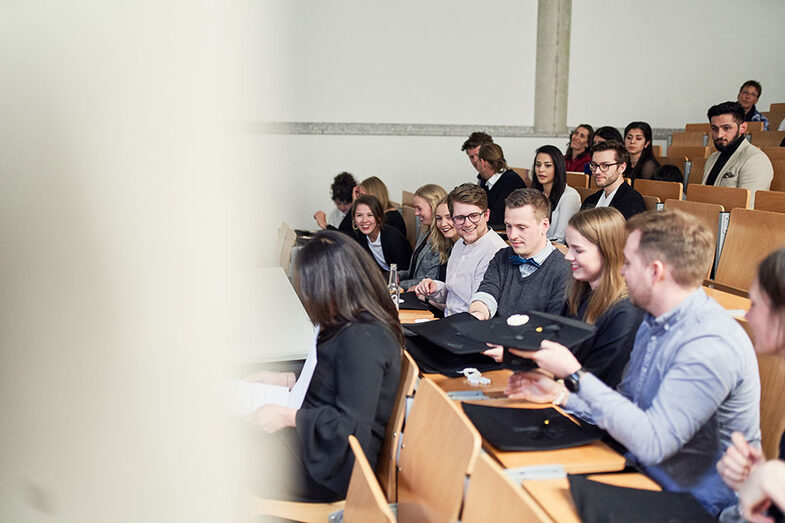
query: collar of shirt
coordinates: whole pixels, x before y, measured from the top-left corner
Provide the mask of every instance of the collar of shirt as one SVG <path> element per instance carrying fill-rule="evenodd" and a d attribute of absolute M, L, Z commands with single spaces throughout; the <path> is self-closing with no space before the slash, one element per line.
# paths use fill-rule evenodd
<path fill-rule="evenodd" d="M 608 207 L 610 203 L 613 199 L 618 190 L 621 185 L 618 186 L 611 194 L 606 197 L 605 191 L 603 189 L 600 197 L 596 206 L 599 207 Z M 622 183 L 626 183 L 626 181 L 622 181 Z"/>
<path fill-rule="evenodd" d="M 648 313 L 645 316 L 643 321 L 649 329 L 661 328 L 667 331 L 682 316 L 684 312 L 693 309 L 695 305 L 699 302 L 705 301 L 706 295 L 702 288 L 699 287 L 678 305 L 669 311 L 655 318 L 655 317 Z"/>
<path fill-rule="evenodd" d="M 541 266 L 555 248 L 550 241 L 546 241 L 546 246 L 530 258 Z M 523 264 L 518 267 L 522 277 L 526 277 L 534 273 L 538 268 L 528 264 Z"/>
<path fill-rule="evenodd" d="M 504 173 L 497 173 L 487 180 L 487 186 L 488 190 L 491 190 L 493 186 L 499 179 L 502 175 Z"/>

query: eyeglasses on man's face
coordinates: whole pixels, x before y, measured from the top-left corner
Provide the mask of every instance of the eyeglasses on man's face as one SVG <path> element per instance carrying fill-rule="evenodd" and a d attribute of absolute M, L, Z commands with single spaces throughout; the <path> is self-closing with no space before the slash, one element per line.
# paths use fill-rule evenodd
<path fill-rule="evenodd" d="M 483 213 L 476 212 L 466 215 L 458 215 L 452 216 L 452 220 L 454 224 L 460 226 L 464 224 L 467 219 L 471 222 L 475 224 L 479 222 L 481 217 Z"/>
<path fill-rule="evenodd" d="M 608 172 L 609 168 L 614 165 L 618 165 L 620 162 L 608 163 L 600 163 L 600 164 L 593 162 L 589 162 L 589 168 L 591 172 L 601 171 L 602 172 Z"/>

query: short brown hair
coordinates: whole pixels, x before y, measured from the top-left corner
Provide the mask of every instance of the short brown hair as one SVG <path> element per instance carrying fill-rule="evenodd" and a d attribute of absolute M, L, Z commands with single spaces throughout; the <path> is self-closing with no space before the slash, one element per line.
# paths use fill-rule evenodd
<path fill-rule="evenodd" d="M 541 219 L 550 218 L 551 208 L 549 199 L 540 190 L 525 188 L 521 188 L 515 190 L 509 194 L 505 200 L 505 207 L 509 209 L 521 208 L 527 206 L 531 206 L 534 213 L 537 218 Z"/>
<path fill-rule="evenodd" d="M 615 151 L 615 161 L 619 163 L 624 163 L 630 166 L 630 160 L 629 153 L 623 143 L 613 140 L 605 140 L 607 141 L 600 142 L 594 145 L 591 150 L 592 155 L 593 153 L 611 150 Z"/>
<path fill-rule="evenodd" d="M 370 194 L 358 196 L 353 203 L 351 209 L 352 228 L 356 228 L 355 215 L 357 208 L 361 203 L 369 207 L 379 227 L 383 227 L 385 216 L 384 211 L 378 198 Z"/>
<path fill-rule="evenodd" d="M 472 149 L 483 144 L 488 143 L 493 143 L 493 138 L 486 133 L 482 132 L 473 132 L 463 144 L 461 150 L 464 151 L 468 149 Z"/>
<path fill-rule="evenodd" d="M 762 92 L 762 87 L 760 83 L 758 81 L 754 80 L 749 80 L 745 82 L 744 82 L 741 87 L 740 86 L 739 92 L 743 91 L 745 87 L 753 87 L 756 89 L 758 98 L 761 96 Z"/>
<path fill-rule="evenodd" d="M 454 188 L 448 196 L 447 203 L 451 214 L 453 214 L 453 206 L 454 202 L 458 202 L 478 206 L 483 212 L 488 208 L 487 195 L 484 189 L 472 183 L 464 183 Z"/>
<path fill-rule="evenodd" d="M 657 259 L 666 264 L 675 282 L 684 287 L 695 285 L 700 286 L 705 278 L 713 258 L 714 248 L 714 236 L 705 225 L 692 216 L 680 211 L 672 210 L 649 211 L 631 217 L 626 224 L 628 232 L 640 231 L 641 235 L 638 250 L 640 256 L 649 264 Z"/>

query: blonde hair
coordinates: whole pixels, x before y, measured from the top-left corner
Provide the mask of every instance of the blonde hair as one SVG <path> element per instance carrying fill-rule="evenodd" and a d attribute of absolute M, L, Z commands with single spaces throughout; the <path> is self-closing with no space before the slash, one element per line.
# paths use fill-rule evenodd
<path fill-rule="evenodd" d="M 434 184 L 426 184 L 417 189 L 415 193 L 415 196 L 422 198 L 427 202 L 433 215 L 435 215 L 435 211 L 438 204 L 442 199 L 446 198 L 447 194 L 445 190 L 441 186 Z M 422 223 L 421 226 L 421 231 L 427 231 L 431 228 L 423 223 Z"/>
<path fill-rule="evenodd" d="M 444 235 L 438 227 L 434 227 L 434 229 L 430 235 L 429 240 L 431 243 L 432 250 L 439 253 L 439 260 L 440 264 L 446 263 L 450 255 L 453 244 L 451 240 L 445 237 Z M 435 218 L 436 208 L 443 204 L 448 205 L 448 198 L 445 197 L 438 201 L 434 207 L 434 224 L 435 222 Z M 449 204 L 448 206 L 448 213 L 449 211 Z"/>
<path fill-rule="evenodd" d="M 627 236 L 624 216 L 613 207 L 599 207 L 585 210 L 573 215 L 567 224 L 588 241 L 597 246 L 603 261 L 599 282 L 591 294 L 583 320 L 592 325 L 611 305 L 627 297 L 627 286 L 620 272 L 624 259 L 623 251 Z M 589 283 L 572 279 L 568 288 L 567 299 L 570 313 L 576 317 L 581 300 L 589 288 Z"/>
<path fill-rule="evenodd" d="M 377 177 L 373 176 L 362 181 L 359 185 L 363 187 L 367 193 L 376 197 L 381 203 L 383 212 L 386 212 L 392 208 L 389 197 L 388 190 L 384 182 Z"/>
<path fill-rule="evenodd" d="M 631 217 L 626 225 L 629 232 L 640 231 L 641 235 L 638 250 L 640 256 L 648 263 L 659 260 L 666 264 L 675 282 L 682 287 L 697 286 L 701 285 L 713 260 L 714 246 L 714 237 L 707 227 L 684 212 L 673 210 L 649 211 Z"/>

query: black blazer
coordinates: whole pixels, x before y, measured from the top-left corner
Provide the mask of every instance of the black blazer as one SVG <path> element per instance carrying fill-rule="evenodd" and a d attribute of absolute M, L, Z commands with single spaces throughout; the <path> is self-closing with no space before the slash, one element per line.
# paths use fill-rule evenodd
<path fill-rule="evenodd" d="M 645 202 L 640 194 L 624 181 L 619 187 L 616 193 L 610 203 L 610 206 L 615 208 L 621 212 L 623 216 L 627 219 L 636 214 L 646 211 L 646 207 Z M 594 208 L 602 195 L 603 190 L 601 188 L 599 191 L 587 197 L 581 206 L 581 210 Z"/>
<path fill-rule="evenodd" d="M 489 226 L 504 225 L 505 200 L 507 196 L 516 189 L 527 187 L 522 179 L 515 171 L 508 170 L 503 173 L 490 190 L 488 190 L 486 180 L 481 180 L 480 186 L 486 191 L 490 213 Z"/>
<path fill-rule="evenodd" d="M 387 225 L 383 225 L 381 231 L 381 243 L 385 261 L 389 265 L 396 263 L 399 271 L 408 270 L 412 253 L 412 248 L 405 236 L 402 235 L 398 229 Z M 373 257 L 368 241 L 367 235 L 357 232 L 356 237 L 362 246 Z M 383 270 L 381 266 L 377 264 L 378 267 Z"/>
<path fill-rule="evenodd" d="M 385 212 L 385 225 L 387 225 L 395 228 L 402 233 L 405 238 L 407 234 L 406 226 L 401 213 L 397 210 L 393 210 Z"/>

